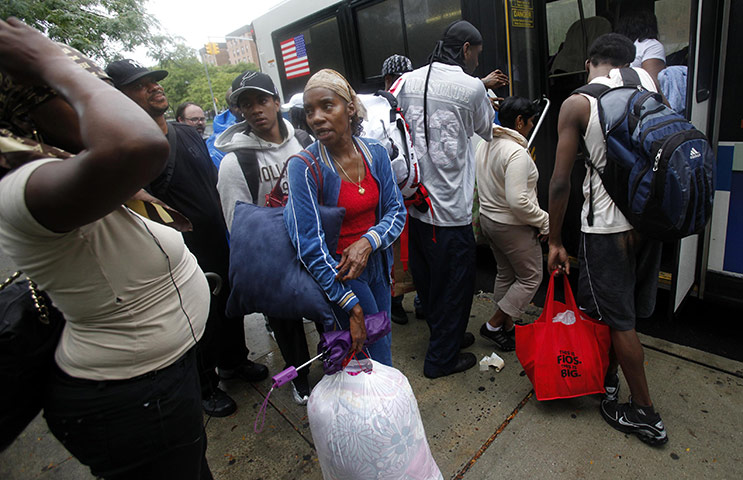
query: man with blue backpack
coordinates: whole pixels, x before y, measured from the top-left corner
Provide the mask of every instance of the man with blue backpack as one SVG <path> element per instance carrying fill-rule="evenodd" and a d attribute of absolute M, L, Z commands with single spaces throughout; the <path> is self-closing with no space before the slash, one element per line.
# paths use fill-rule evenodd
<path fill-rule="evenodd" d="M 627 38 L 617 34 L 606 34 L 596 39 L 590 49 L 586 65 L 588 84 L 574 92 L 562 105 L 558 122 L 559 137 L 549 195 L 550 228 L 548 268 L 569 274 L 568 255 L 562 243 L 561 232 L 570 190 L 570 174 L 580 150 L 586 159 L 587 173 L 583 183 L 584 203 L 581 215 L 578 303 L 587 314 L 608 324 L 611 330 L 612 347 L 601 408 L 602 417 L 615 429 L 636 435 L 650 445 L 666 444 L 668 437 L 660 415 L 654 410 L 644 370 L 644 352 L 635 329 L 635 319 L 649 317 L 654 310 L 661 253 L 661 240 L 680 238 L 703 229 L 711 210 L 714 167 L 713 157 L 706 139 L 687 121 L 665 106 L 653 79 L 642 68 L 627 68 L 635 57 L 635 46 Z M 628 403 L 618 403 L 618 368 L 620 364 L 631 393 Z"/>

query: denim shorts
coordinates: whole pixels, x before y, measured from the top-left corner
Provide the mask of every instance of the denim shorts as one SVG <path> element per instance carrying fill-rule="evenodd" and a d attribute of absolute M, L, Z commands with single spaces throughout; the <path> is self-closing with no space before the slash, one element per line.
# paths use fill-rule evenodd
<path fill-rule="evenodd" d="M 646 318 L 652 315 L 655 306 L 662 245 L 660 241 L 649 239 L 631 230 L 613 234 L 582 234 L 579 252 L 579 283 L 577 301 L 580 308 L 593 318 L 605 322 L 611 328 L 620 332 L 635 329 L 636 318 Z"/>

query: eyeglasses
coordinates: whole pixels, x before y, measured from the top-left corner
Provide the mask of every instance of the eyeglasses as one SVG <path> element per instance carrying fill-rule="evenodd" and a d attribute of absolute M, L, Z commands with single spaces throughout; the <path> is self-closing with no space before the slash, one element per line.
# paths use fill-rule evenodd
<path fill-rule="evenodd" d="M 185 119 L 190 122 L 195 123 L 205 123 L 206 119 L 205 117 L 186 117 Z"/>

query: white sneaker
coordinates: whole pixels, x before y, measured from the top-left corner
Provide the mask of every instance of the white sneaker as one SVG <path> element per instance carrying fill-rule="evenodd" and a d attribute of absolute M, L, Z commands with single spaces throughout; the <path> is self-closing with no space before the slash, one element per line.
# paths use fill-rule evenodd
<path fill-rule="evenodd" d="M 292 383 L 292 389 L 294 401 L 299 405 L 307 405 L 309 397 L 309 395 L 301 395 L 297 389 L 293 382 Z"/>

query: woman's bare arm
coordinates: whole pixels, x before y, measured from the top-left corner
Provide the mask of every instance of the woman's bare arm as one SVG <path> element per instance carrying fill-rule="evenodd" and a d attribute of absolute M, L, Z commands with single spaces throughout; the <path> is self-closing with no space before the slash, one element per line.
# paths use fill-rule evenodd
<path fill-rule="evenodd" d="M 87 72 L 68 58 L 60 48 L 40 33 L 16 19 L 11 18 L 6 21 L 0 20 L 0 67 L 20 83 L 46 84 L 52 87 L 70 104 L 77 114 L 79 122 L 79 133 L 84 149 L 80 154 L 60 162 L 52 162 L 38 168 L 29 178 L 26 188 L 26 202 L 31 213 L 41 224 L 52 231 L 65 232 L 103 217 L 122 204 L 161 172 L 169 151 L 168 143 L 157 125 L 140 107 L 109 85 Z"/>

